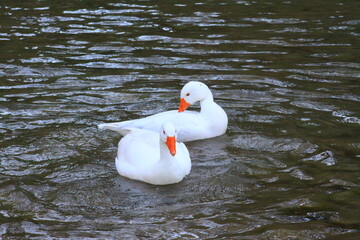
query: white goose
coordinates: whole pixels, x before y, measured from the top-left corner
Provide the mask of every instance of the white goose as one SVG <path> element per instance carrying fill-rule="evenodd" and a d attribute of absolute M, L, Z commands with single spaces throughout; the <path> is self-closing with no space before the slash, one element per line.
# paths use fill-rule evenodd
<path fill-rule="evenodd" d="M 124 136 L 119 143 L 117 157 L 115 160 L 117 170 L 120 175 L 128 178 L 145 182 L 156 185 L 164 185 L 177 183 L 181 181 L 186 175 L 190 173 L 191 167 L 191 161 L 188 150 L 184 144 L 176 142 L 176 131 L 174 126 L 170 123 L 165 123 L 160 133 L 148 130 L 133 128 L 122 129 L 118 130 Z"/>
<path fill-rule="evenodd" d="M 209 88 L 203 83 L 196 81 L 192 81 L 185 84 L 181 92 L 180 106 L 178 111 L 175 110 L 163 112 L 144 118 L 120 122 L 99 124 L 98 127 L 101 129 L 109 129 L 120 133 L 119 129 L 131 127 L 136 128 L 152 130 L 158 132 L 160 131 L 162 125 L 166 122 L 171 122 L 177 130 L 178 140 L 180 142 L 185 142 L 214 137 L 224 134 L 226 131 L 228 123 L 228 118 L 226 113 L 219 105 L 214 102 L 213 96 Z M 199 100 L 201 108 L 200 112 L 190 111 L 185 111 L 189 106 Z"/>

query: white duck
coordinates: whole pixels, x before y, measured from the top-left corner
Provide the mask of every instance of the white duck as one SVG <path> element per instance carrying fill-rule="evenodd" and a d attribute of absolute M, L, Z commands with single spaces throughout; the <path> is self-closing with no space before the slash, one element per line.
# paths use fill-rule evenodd
<path fill-rule="evenodd" d="M 180 106 L 178 111 L 175 110 L 163 112 L 144 118 L 120 122 L 99 124 L 98 127 L 101 129 L 108 129 L 119 132 L 118 130 L 122 128 L 135 127 L 133 128 L 147 129 L 159 132 L 162 125 L 166 122 L 171 122 L 177 130 L 178 140 L 180 142 L 185 142 L 214 137 L 224 134 L 226 131 L 228 123 L 228 118 L 226 113 L 219 105 L 214 102 L 213 96 L 209 88 L 203 83 L 196 81 L 192 81 L 185 84 L 181 92 Z M 185 111 L 189 106 L 199 100 L 201 108 L 200 112 L 190 111 Z"/>
<path fill-rule="evenodd" d="M 191 161 L 188 150 L 184 144 L 176 142 L 176 131 L 174 126 L 170 123 L 165 123 L 162 127 L 160 134 L 153 131 L 134 128 L 129 128 L 118 130 L 124 136 L 119 143 L 117 157 L 115 160 L 117 170 L 120 175 L 131 179 L 143 181 L 151 184 L 158 185 L 174 184 L 180 182 L 186 175 L 190 173 L 191 167 Z"/>

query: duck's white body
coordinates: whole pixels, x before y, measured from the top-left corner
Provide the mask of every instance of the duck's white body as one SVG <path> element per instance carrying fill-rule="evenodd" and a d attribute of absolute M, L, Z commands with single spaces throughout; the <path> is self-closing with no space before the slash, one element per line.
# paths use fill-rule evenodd
<path fill-rule="evenodd" d="M 191 160 L 186 146 L 182 143 L 176 143 L 176 154 L 173 156 L 170 152 L 165 142 L 164 137 L 162 132 L 160 133 L 148 130 L 132 128 L 118 130 L 124 136 L 119 143 L 117 156 L 115 160 L 117 170 L 120 175 L 128 178 L 145 182 L 156 185 L 161 185 L 172 184 L 180 182 L 186 175 L 190 173 L 191 167 Z"/>
<path fill-rule="evenodd" d="M 99 128 L 104 129 L 108 129 L 119 132 L 119 129 L 126 128 L 136 128 L 152 130 L 156 132 L 160 130 L 162 125 L 166 122 L 170 122 L 174 125 L 178 132 L 177 134 L 179 142 L 185 142 L 214 137 L 224 134 L 226 132 L 228 121 L 227 115 L 223 109 L 219 105 L 215 103 L 211 92 L 205 84 L 198 82 L 189 82 L 182 89 L 181 94 L 182 100 L 189 105 L 195 102 L 200 101 L 201 108 L 200 112 L 188 111 L 179 112 L 175 110 L 160 113 L 144 118 L 120 122 L 100 124 Z"/>

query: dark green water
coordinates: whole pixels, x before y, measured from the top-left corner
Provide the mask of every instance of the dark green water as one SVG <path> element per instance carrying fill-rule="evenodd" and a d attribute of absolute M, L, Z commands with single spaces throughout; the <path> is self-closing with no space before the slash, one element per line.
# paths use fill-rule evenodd
<path fill-rule="evenodd" d="M 0 238 L 5 239 L 360 239 L 360 4 L 358 0 L 315 1 L 311 0 L 257 1 L 152 1 L 35 1 L 3 0 L 0 7 Z M 100 131 L 95 127 L 99 123 L 137 118 L 178 107 L 180 88 L 189 80 L 203 81 L 213 90 L 216 100 L 228 113 L 230 127 L 222 137 L 187 143 L 193 162 L 192 173 L 178 185 L 157 187 L 126 179 L 117 174 L 114 163 L 119 135 L 108 131 Z"/>

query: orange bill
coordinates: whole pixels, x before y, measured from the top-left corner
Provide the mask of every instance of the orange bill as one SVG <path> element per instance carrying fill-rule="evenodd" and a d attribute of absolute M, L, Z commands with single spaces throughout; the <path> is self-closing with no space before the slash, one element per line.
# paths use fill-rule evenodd
<path fill-rule="evenodd" d="M 176 141 L 175 136 L 171 137 L 167 137 L 167 139 L 166 144 L 169 150 L 171 155 L 174 156 L 175 156 L 176 152 Z"/>
<path fill-rule="evenodd" d="M 191 105 L 183 98 L 181 98 L 180 101 L 180 105 L 178 111 L 179 112 L 183 112 Z"/>

